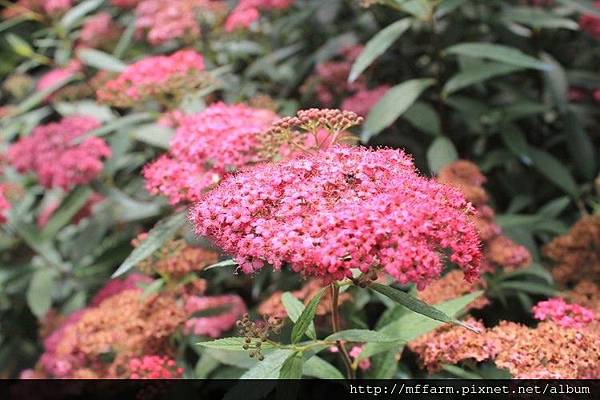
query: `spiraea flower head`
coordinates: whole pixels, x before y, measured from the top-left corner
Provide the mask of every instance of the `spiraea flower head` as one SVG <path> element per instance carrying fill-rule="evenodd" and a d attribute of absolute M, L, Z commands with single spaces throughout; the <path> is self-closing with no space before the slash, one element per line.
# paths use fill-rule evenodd
<path fill-rule="evenodd" d="M 34 172 L 42 185 L 48 188 L 56 188 L 69 189 L 73 186 L 87 184 L 99 175 L 103 167 L 103 161 L 111 155 L 110 149 L 103 139 L 95 137 L 82 137 L 88 132 L 100 126 L 99 122 L 94 118 L 85 116 L 69 116 L 57 122 L 36 127 L 30 136 L 24 137 L 8 149 L 8 161 L 20 172 Z"/>
<path fill-rule="evenodd" d="M 181 378 L 183 374 L 183 368 L 177 366 L 176 361 L 167 356 L 155 355 L 146 355 L 130 359 L 128 365 L 129 379 L 168 379 Z"/>
<path fill-rule="evenodd" d="M 46 16 L 55 17 L 68 11 L 73 5 L 73 0 L 17 0 L 14 4 L 10 4 L 2 11 L 2 16 L 7 19 L 16 17 L 22 15 L 32 13 L 41 14 Z"/>
<path fill-rule="evenodd" d="M 120 27 L 113 21 L 113 17 L 107 12 L 101 12 L 91 16 L 85 20 L 79 35 L 78 46 L 80 47 L 97 48 L 104 48 L 112 42 L 120 37 Z"/>
<path fill-rule="evenodd" d="M 193 50 L 180 50 L 168 56 L 163 55 L 147 57 L 130 65 L 116 78 L 106 82 L 104 86 L 98 89 L 96 94 L 99 101 L 118 107 L 128 107 L 152 99 L 156 100 L 167 107 L 177 105 L 185 93 L 203 86 L 209 82 L 210 78 L 204 70 L 204 58 Z"/>
<path fill-rule="evenodd" d="M 196 202 L 206 190 L 219 182 L 228 174 L 246 165 L 261 161 L 258 151 L 260 146 L 259 137 L 277 118 L 276 114 L 270 110 L 250 108 L 244 105 L 226 105 L 222 103 L 216 103 L 199 113 L 181 118 L 174 137 L 171 142 L 169 152 L 144 168 L 143 174 L 146 180 L 146 187 L 151 193 L 165 195 L 172 204 Z"/>
<path fill-rule="evenodd" d="M 261 11 L 280 10 L 288 8 L 293 4 L 295 0 L 240 0 L 236 6 L 228 16 L 225 22 L 225 30 L 229 32 L 239 29 L 247 29 L 256 21 L 260 18 Z"/>
<path fill-rule="evenodd" d="M 233 255 L 244 272 L 251 273 L 270 263 L 276 270 L 287 264 L 296 272 L 321 278 L 325 282 L 351 277 L 353 268 L 367 272 L 377 264 L 402 284 L 415 283 L 421 289 L 440 275 L 445 259 L 462 267 L 468 282 L 478 277 L 481 258 L 480 245 L 476 230 L 468 218 L 474 210 L 458 191 L 417 174 L 411 159 L 400 150 L 334 146 L 316 154 L 299 156 L 277 164 L 263 164 L 231 176 L 203 197 L 190 212 L 198 234 L 212 238 L 222 249 Z"/>
<path fill-rule="evenodd" d="M 168 1 L 160 0 L 141 0 L 136 8 L 136 31 L 139 36 L 145 36 L 149 43 L 156 46 L 175 39 L 180 39 L 189 44 L 200 37 L 201 33 L 199 21 L 199 15 L 204 19 L 217 19 L 226 12 L 226 2 L 218 0 L 172 0 Z"/>
<path fill-rule="evenodd" d="M 541 321 L 550 320 L 563 327 L 580 328 L 588 326 L 595 318 L 595 313 L 591 310 L 576 304 L 567 304 L 563 298 L 554 298 L 544 301 L 538 302 L 532 309 L 535 318 Z"/>

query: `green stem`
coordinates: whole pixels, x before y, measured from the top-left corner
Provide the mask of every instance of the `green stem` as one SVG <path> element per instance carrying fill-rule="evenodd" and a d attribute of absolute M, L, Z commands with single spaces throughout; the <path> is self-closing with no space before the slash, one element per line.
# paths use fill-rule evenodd
<path fill-rule="evenodd" d="M 339 312 L 339 287 L 335 282 L 330 284 L 331 304 L 332 307 L 331 314 L 332 329 L 334 333 L 338 332 L 340 327 Z M 336 345 L 344 363 L 346 367 L 347 375 L 348 379 L 355 379 L 355 369 L 353 368 L 351 359 L 343 343 L 340 340 L 336 341 Z"/>

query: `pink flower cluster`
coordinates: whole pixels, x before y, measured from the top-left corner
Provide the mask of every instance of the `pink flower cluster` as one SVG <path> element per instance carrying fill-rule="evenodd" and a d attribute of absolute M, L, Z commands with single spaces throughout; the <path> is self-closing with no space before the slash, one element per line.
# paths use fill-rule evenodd
<path fill-rule="evenodd" d="M 172 94 L 177 91 L 185 90 L 188 78 L 204 70 L 204 60 L 202 55 L 192 50 L 180 50 L 168 56 L 163 55 L 147 57 L 129 66 L 116 78 L 107 82 L 104 87 L 100 88 L 96 93 L 99 101 L 119 106 L 126 106 L 133 102 L 137 102 L 151 98 Z"/>
<path fill-rule="evenodd" d="M 480 244 L 476 230 L 468 218 L 474 209 L 457 190 L 418 175 L 411 159 L 401 150 L 383 149 L 375 150 L 359 147 L 333 147 L 314 156 L 302 156 L 276 164 L 263 164 L 231 176 L 203 197 L 190 212 L 198 234 L 213 238 L 218 246 L 233 255 L 243 271 L 249 273 L 257 271 L 267 263 L 278 269 L 286 262 L 294 271 L 322 278 L 324 282 L 350 277 L 352 267 L 365 272 L 376 266 L 381 266 L 398 281 L 404 284 L 412 282 L 422 289 L 433 279 L 439 277 L 446 257 L 464 270 L 466 280 L 471 281 L 478 277 L 481 260 Z"/>
<path fill-rule="evenodd" d="M 588 33 L 588 34 L 597 39 L 600 39 L 600 18 L 594 15 L 590 14 L 583 14 L 580 18 L 579 23 L 581 30 Z M 600 9 L 600 1 L 595 1 L 593 4 L 595 8 Z"/>
<path fill-rule="evenodd" d="M 198 114 L 181 118 L 179 127 L 171 143 L 170 152 L 144 168 L 143 174 L 146 180 L 146 187 L 152 194 L 161 194 L 167 196 L 172 204 L 197 201 L 205 190 L 218 182 L 227 174 L 245 165 L 258 161 L 257 150 L 260 133 L 266 130 L 277 119 L 277 115 L 270 110 L 256 109 L 243 105 L 228 105 L 217 102 Z"/>
<path fill-rule="evenodd" d="M 6 223 L 7 219 L 7 213 L 11 210 L 11 206 L 10 202 L 6 199 L 6 197 L 5 193 L 6 189 L 5 185 L 0 184 L 0 224 Z"/>
<path fill-rule="evenodd" d="M 7 19 L 13 18 L 30 12 L 47 14 L 48 15 L 55 16 L 63 13 L 69 10 L 72 6 L 72 0 L 19 0 L 10 5 L 10 2 L 6 2 L 6 6 L 2 11 L 2 16 Z"/>
<path fill-rule="evenodd" d="M 92 117 L 80 116 L 64 117 L 60 122 L 37 126 L 30 136 L 21 138 L 18 142 L 11 146 L 8 151 L 8 161 L 21 173 L 30 171 L 36 173 L 41 184 L 48 188 L 56 188 L 69 189 L 74 186 L 88 183 L 97 177 L 103 168 L 103 160 L 111 155 L 110 149 L 104 140 L 96 137 L 80 138 L 86 133 L 100 126 L 99 122 Z"/>
<path fill-rule="evenodd" d="M 72 7 L 72 0 L 46 0 L 44 3 L 44 7 L 45 11 L 49 14 L 63 13 Z"/>
<path fill-rule="evenodd" d="M 113 22 L 112 16 L 107 12 L 101 12 L 97 14 L 89 17 L 85 21 L 80 32 L 78 46 L 83 47 L 88 47 L 92 48 L 101 47 L 118 38 L 120 34 L 119 28 L 115 22 Z"/>
<path fill-rule="evenodd" d="M 146 355 L 139 358 L 134 358 L 129 361 L 128 366 L 130 375 L 130 379 L 168 379 L 181 378 L 183 374 L 183 368 L 177 366 L 176 361 L 166 356 L 152 355 Z"/>
<path fill-rule="evenodd" d="M 540 302 L 535 305 L 532 310 L 535 318 L 541 321 L 550 320 L 561 326 L 571 328 L 581 328 L 586 326 L 593 321 L 595 317 L 595 313 L 591 310 L 576 304 L 567 304 L 563 298 L 554 298 L 549 300 Z"/>
<path fill-rule="evenodd" d="M 261 10 L 266 11 L 280 9 L 285 9 L 291 6 L 295 0 L 240 0 L 236 7 L 232 10 L 225 23 L 225 27 L 226 31 L 230 32 L 236 29 L 248 29 L 253 23 L 259 19 Z"/>
<path fill-rule="evenodd" d="M 361 116 L 366 117 L 373 106 L 386 94 L 389 89 L 389 85 L 381 85 L 373 89 L 360 89 L 351 96 L 346 98 L 342 103 L 340 107 L 342 110 L 352 111 Z"/>
<path fill-rule="evenodd" d="M 144 0 L 111 0 L 111 4 L 117 7 L 125 9 L 129 8 L 133 8 L 139 4 L 139 3 Z"/>
<path fill-rule="evenodd" d="M 44 339 L 44 352 L 40 357 L 39 362 L 43 369 L 48 372 L 51 376 L 58 378 L 69 378 L 74 367 L 81 365 L 83 358 L 75 354 L 65 355 L 59 355 L 59 348 L 61 341 L 68 330 L 82 318 L 87 309 L 81 309 L 70 314 L 60 325 L 57 329 Z"/>
<path fill-rule="evenodd" d="M 76 60 L 71 60 L 65 67 L 57 68 L 53 69 L 41 76 L 41 77 L 37 83 L 36 88 L 38 91 L 42 91 L 62 81 L 69 79 L 77 73 L 81 71 L 82 65 L 80 61 Z"/>
<path fill-rule="evenodd" d="M 198 12 L 207 13 L 218 13 L 224 11 L 224 4 L 222 1 L 202 0 L 142 0 L 136 8 L 136 30 L 139 36 L 145 34 L 148 42 L 153 45 L 159 45 L 168 41 L 176 39 L 183 39 L 189 42 L 199 37 L 201 33 L 197 17 Z"/>
<path fill-rule="evenodd" d="M 217 315 L 193 317 L 186 321 L 184 330 L 188 333 L 216 338 L 220 337 L 222 333 L 232 329 L 239 318 L 247 312 L 246 306 L 243 300 L 237 295 L 224 295 L 220 296 L 191 296 L 186 299 L 185 306 L 185 311 L 190 314 L 216 309 L 223 309 Z"/>

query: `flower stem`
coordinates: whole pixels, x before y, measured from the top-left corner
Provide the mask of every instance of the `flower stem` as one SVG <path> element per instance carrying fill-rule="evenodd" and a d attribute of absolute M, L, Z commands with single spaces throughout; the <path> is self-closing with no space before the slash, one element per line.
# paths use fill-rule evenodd
<path fill-rule="evenodd" d="M 340 327 L 339 314 L 339 286 L 334 282 L 330 284 L 331 304 L 331 320 L 333 333 L 338 332 Z M 340 340 L 336 341 L 336 345 L 346 368 L 347 374 L 348 379 L 355 379 L 355 374 L 351 359 L 343 343 Z"/>

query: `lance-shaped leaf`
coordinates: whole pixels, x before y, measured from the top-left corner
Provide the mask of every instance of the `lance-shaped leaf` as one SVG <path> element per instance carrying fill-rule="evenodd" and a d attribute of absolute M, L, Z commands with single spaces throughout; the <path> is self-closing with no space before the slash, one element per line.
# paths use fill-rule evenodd
<path fill-rule="evenodd" d="M 304 304 L 295 297 L 289 292 L 286 292 L 282 294 L 281 300 L 287 312 L 288 316 L 292 322 L 296 323 L 300 317 L 305 308 Z M 307 336 L 312 339 L 316 339 L 316 332 L 314 327 L 314 323 L 315 322 L 311 321 L 307 330 L 306 333 Z"/>
<path fill-rule="evenodd" d="M 312 298 L 297 320 L 292 330 L 291 339 L 293 343 L 297 343 L 307 331 L 313 321 L 317 307 L 324 293 L 325 288 L 323 288 Z"/>
<path fill-rule="evenodd" d="M 486 59 L 520 67 L 536 69 L 544 71 L 549 70 L 551 66 L 534 57 L 528 55 L 522 52 L 518 49 L 502 45 L 487 43 L 462 43 L 452 46 L 444 51 L 448 54 L 468 56 L 476 58 Z"/>

